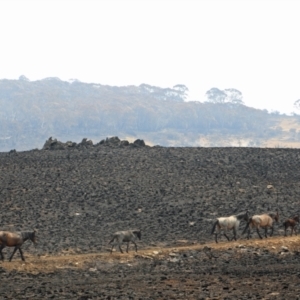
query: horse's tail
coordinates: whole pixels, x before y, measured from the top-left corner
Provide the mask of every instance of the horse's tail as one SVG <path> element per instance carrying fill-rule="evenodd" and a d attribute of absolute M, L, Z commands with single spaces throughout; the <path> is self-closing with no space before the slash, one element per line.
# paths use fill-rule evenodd
<path fill-rule="evenodd" d="M 247 223 L 245 228 L 244 229 L 242 233 L 242 235 L 245 234 L 245 233 L 249 227 L 249 226 L 252 221 L 252 217 L 250 217 Z"/>
<path fill-rule="evenodd" d="M 213 226 L 211 233 L 211 235 L 214 234 L 215 229 L 218 224 L 219 224 L 219 220 L 216 220 Z"/>
<path fill-rule="evenodd" d="M 0 234 L 0 245 L 8 243 L 7 242 L 7 232 L 1 231 Z"/>

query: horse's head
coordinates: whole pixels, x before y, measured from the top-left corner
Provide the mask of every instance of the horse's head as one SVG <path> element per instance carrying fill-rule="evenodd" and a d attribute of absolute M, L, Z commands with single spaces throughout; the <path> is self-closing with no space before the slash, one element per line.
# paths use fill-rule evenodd
<path fill-rule="evenodd" d="M 299 222 L 299 215 L 298 215 L 293 218 L 296 222 Z"/>
<path fill-rule="evenodd" d="M 0 244 L 5 243 L 7 240 L 7 232 L 5 231 L 0 231 Z"/>
<path fill-rule="evenodd" d="M 249 218 L 249 213 L 247 209 L 246 212 L 242 213 L 241 213 L 237 215 L 236 216 L 238 220 L 243 220 L 247 222 L 248 222 Z"/>
<path fill-rule="evenodd" d="M 139 230 L 134 230 L 133 232 L 139 239 L 140 241 L 141 239 L 141 231 Z"/>
<path fill-rule="evenodd" d="M 278 209 L 276 209 L 276 213 L 271 213 L 270 215 L 278 224 L 279 220 L 279 216 Z"/>

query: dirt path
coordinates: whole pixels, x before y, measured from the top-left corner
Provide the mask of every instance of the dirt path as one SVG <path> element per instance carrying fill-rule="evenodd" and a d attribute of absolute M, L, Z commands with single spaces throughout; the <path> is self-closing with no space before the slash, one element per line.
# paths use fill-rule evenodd
<path fill-rule="evenodd" d="M 217 252 L 220 251 L 232 248 L 249 247 L 268 249 L 270 252 L 279 253 L 282 247 L 287 247 L 291 251 L 300 251 L 300 236 L 293 236 L 291 237 L 276 237 L 260 240 L 261 239 L 241 240 L 231 242 L 227 242 L 199 244 L 180 245 L 172 247 L 154 247 L 145 249 L 141 249 L 136 253 L 132 251 L 122 254 L 116 251 L 112 255 L 108 252 L 84 254 L 76 254 L 72 255 L 68 254 L 63 254 L 55 256 L 41 256 L 37 257 L 32 255 L 26 254 L 26 261 L 22 262 L 18 254 L 16 254 L 12 262 L 5 261 L 0 264 L 0 266 L 8 271 L 16 270 L 31 273 L 50 273 L 60 269 L 83 269 L 96 262 L 104 262 L 113 264 L 118 263 L 128 263 L 133 261 L 138 258 L 151 259 L 163 259 L 169 256 L 171 252 L 179 253 L 189 250 L 202 251 L 204 247 L 208 247 Z"/>

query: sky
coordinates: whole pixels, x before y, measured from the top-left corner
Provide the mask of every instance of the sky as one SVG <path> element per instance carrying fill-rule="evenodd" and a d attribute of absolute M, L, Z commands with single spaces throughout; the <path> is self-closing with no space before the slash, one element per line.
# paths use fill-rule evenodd
<path fill-rule="evenodd" d="M 300 98 L 300 62 L 299 21 L 300 1 L 284 0 L 110 0 L 0 0 L 0 36 L 1 40 L 0 57 L 0 79 L 18 79 L 21 74 L 33 81 L 49 77 L 57 77 L 63 80 L 76 79 L 85 82 L 116 86 L 139 85 L 143 83 L 164 88 L 171 88 L 177 84 L 185 84 L 189 90 L 188 100 L 205 101 L 205 92 L 214 87 L 219 89 L 234 88 L 242 92 L 245 105 L 261 109 L 289 114 L 294 110 L 293 103 Z"/>

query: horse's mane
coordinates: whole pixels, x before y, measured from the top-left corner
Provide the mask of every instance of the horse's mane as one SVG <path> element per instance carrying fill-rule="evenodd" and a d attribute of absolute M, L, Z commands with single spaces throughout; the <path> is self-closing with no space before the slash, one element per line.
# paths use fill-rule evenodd
<path fill-rule="evenodd" d="M 248 212 L 244 211 L 246 212 L 241 212 L 235 215 L 237 216 L 241 216 L 246 214 Z"/>
<path fill-rule="evenodd" d="M 272 211 L 267 213 L 270 217 L 273 217 L 277 215 L 277 212 Z"/>
<path fill-rule="evenodd" d="M 249 212 L 247 211 L 243 212 L 240 213 L 235 215 L 238 219 L 243 217 Z"/>
<path fill-rule="evenodd" d="M 19 231 L 18 234 L 19 234 L 24 238 L 28 238 L 26 237 L 30 238 L 33 238 L 35 234 L 35 233 L 34 229 L 33 231 Z"/>

